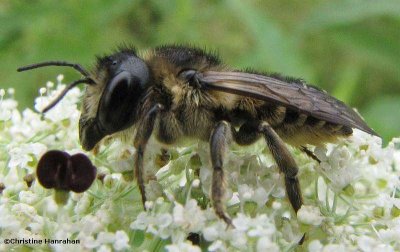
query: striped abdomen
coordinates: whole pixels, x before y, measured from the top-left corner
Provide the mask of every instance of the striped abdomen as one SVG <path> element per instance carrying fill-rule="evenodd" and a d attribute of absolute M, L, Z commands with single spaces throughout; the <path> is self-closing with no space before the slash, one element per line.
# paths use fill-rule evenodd
<path fill-rule="evenodd" d="M 257 108 L 258 114 L 258 118 L 261 120 L 267 121 L 283 139 L 286 142 L 294 146 L 299 146 L 307 144 L 316 145 L 320 145 L 327 142 L 332 142 L 336 141 L 338 137 L 345 137 L 352 134 L 352 128 L 338 124 L 321 120 L 315 117 L 282 106 L 270 104 L 265 104 Z"/>

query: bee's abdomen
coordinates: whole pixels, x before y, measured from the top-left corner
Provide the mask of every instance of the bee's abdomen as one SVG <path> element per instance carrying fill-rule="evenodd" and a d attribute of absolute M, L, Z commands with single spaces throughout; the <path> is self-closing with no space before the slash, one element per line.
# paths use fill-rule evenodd
<path fill-rule="evenodd" d="M 339 124 L 322 120 L 310 115 L 296 111 L 292 109 L 277 105 L 269 105 L 271 104 L 259 107 L 258 112 L 260 120 L 267 121 L 287 143 L 296 146 L 304 145 L 305 144 L 318 145 L 327 142 L 334 142 L 339 137 L 345 137 L 351 135 L 353 131 L 351 127 L 346 126 Z"/>
<path fill-rule="evenodd" d="M 284 124 L 296 127 L 300 127 L 304 125 L 307 119 L 307 115 L 291 110 L 286 110 L 285 116 L 283 121 L 282 124 Z"/>

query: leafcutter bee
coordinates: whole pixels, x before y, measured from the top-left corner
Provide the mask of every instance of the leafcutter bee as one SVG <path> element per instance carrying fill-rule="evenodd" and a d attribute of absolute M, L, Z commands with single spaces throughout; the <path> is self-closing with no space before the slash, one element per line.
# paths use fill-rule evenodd
<path fill-rule="evenodd" d="M 135 133 L 133 145 L 136 149 L 134 160 L 134 171 L 144 204 L 146 199 L 143 175 L 143 158 L 148 140 L 153 133 L 160 144 L 173 145 L 185 138 L 192 138 L 209 142 L 211 162 L 213 169 L 211 193 L 211 200 L 217 215 L 230 225 L 230 217 L 225 213 L 223 201 L 224 187 L 224 154 L 232 140 L 239 145 L 250 145 L 263 136 L 279 169 L 283 174 L 288 199 L 296 212 L 301 208 L 303 200 L 297 175 L 298 168 L 285 143 L 300 149 L 315 159 L 317 159 L 305 145 L 318 146 L 352 134 L 352 128 L 356 128 L 373 135 L 377 135 L 363 120 L 357 113 L 343 103 L 319 89 L 307 84 L 303 80 L 253 71 L 236 70 L 227 66 L 215 55 L 198 48 L 173 45 L 168 45 L 138 53 L 135 49 L 127 47 L 121 48 L 111 55 L 97 58 L 97 64 L 90 73 L 80 65 L 61 61 L 52 61 L 35 64 L 19 68 L 18 72 L 45 66 L 66 66 L 73 67 L 82 74 L 82 78 L 70 84 L 43 112 L 49 111 L 71 88 L 81 83 L 87 84 L 83 100 L 79 128 L 80 142 L 84 150 L 92 150 L 104 137 L 119 132 Z"/>

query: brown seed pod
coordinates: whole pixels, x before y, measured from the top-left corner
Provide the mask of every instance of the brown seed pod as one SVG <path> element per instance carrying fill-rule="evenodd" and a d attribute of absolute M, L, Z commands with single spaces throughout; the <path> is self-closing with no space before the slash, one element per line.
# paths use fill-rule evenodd
<path fill-rule="evenodd" d="M 31 187 L 33 182 L 35 179 L 35 175 L 31 173 L 32 174 L 26 174 L 28 175 L 24 176 L 23 180 L 25 181 L 28 187 Z"/>
<path fill-rule="evenodd" d="M 0 195 L 2 193 L 5 188 L 5 187 L 4 183 L 0 182 Z"/>

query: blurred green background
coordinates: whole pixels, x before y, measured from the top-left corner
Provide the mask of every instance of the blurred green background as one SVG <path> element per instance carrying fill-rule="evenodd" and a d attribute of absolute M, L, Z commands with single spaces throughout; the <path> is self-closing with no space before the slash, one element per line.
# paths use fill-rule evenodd
<path fill-rule="evenodd" d="M 216 0 L 210 1 L 193 0 L 161 1 L 105 0 L 65 1 L 43 0 L 0 0 L 0 88 L 15 87 L 20 109 L 33 106 L 33 100 L 38 94 L 37 90 L 49 80 L 55 81 L 56 75 L 63 73 L 67 82 L 77 79 L 80 75 L 68 68 L 47 68 L 25 73 L 16 73 L 16 67 L 46 60 L 61 59 L 80 63 L 87 67 L 93 66 L 95 56 L 110 52 L 122 43 L 134 44 L 139 50 L 167 43 L 188 43 L 218 51 L 226 63 L 238 68 L 250 67 L 264 71 L 279 72 L 289 76 L 300 77 L 313 84 L 323 88 L 333 95 L 359 110 L 370 126 L 383 136 L 386 141 L 394 136 L 400 136 L 400 0 L 319 1 L 315 0 L 291 1 L 287 0 L 265 1 Z"/>

